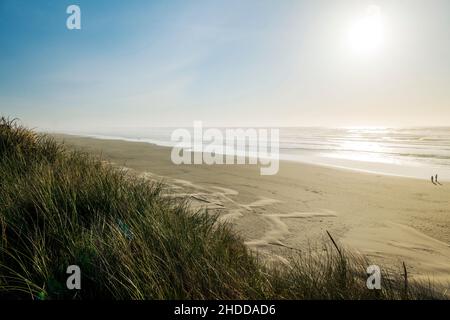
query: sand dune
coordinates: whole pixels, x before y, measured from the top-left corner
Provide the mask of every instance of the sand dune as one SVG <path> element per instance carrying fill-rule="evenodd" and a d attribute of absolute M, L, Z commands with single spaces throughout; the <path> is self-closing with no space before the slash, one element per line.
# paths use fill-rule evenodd
<path fill-rule="evenodd" d="M 450 184 L 434 185 L 429 181 L 371 174 L 290 162 L 280 162 L 280 172 L 274 176 L 259 176 L 259 167 L 244 165 L 220 166 L 192 165 L 176 166 L 170 162 L 170 149 L 149 144 L 119 141 L 100 140 L 68 136 L 57 136 L 68 144 L 92 152 L 102 152 L 105 158 L 119 166 L 125 166 L 152 180 L 164 181 L 168 187 L 166 197 L 189 197 L 193 208 L 205 208 L 213 214 L 218 214 L 220 219 L 231 223 L 249 247 L 272 259 L 282 259 L 288 255 L 315 248 L 319 251 L 327 239 L 326 230 L 334 236 L 340 245 L 368 256 L 372 262 L 385 266 L 399 266 L 404 260 L 412 277 L 422 277 L 450 281 Z"/>

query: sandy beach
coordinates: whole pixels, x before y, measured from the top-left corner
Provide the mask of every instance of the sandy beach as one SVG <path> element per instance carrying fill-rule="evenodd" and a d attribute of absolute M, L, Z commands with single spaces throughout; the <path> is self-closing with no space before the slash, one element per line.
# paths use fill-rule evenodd
<path fill-rule="evenodd" d="M 194 207 L 207 208 L 209 212 L 219 215 L 221 220 L 229 221 L 244 239 L 247 245 L 269 258 L 282 260 L 289 254 L 321 249 L 327 239 L 326 231 L 330 232 L 341 246 L 366 256 L 373 263 L 398 269 L 403 261 L 407 264 L 409 274 L 416 278 L 423 278 L 441 281 L 450 281 L 450 183 L 435 185 L 426 180 L 387 176 L 286 161 L 281 161 L 278 175 L 261 177 L 258 165 L 173 165 L 170 159 L 170 148 L 144 143 L 115 140 L 104 140 L 66 135 L 54 135 L 57 139 L 72 147 L 97 154 L 116 165 L 130 169 L 152 180 L 162 181 L 168 185 L 167 196 L 189 196 Z"/>

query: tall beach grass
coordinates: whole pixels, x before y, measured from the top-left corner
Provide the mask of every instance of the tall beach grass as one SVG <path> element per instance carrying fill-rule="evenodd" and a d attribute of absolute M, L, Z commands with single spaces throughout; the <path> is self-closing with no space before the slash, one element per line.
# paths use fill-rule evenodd
<path fill-rule="evenodd" d="M 382 290 L 368 290 L 366 284 L 368 263 L 364 258 L 352 256 L 332 241 L 321 254 L 305 253 L 294 256 L 288 264 L 267 265 L 246 247 L 229 225 L 218 222 L 216 218 L 205 211 L 192 211 L 187 201 L 160 196 L 164 186 L 141 179 L 134 175 L 114 168 L 97 157 L 69 149 L 47 136 L 38 134 L 4 117 L 0 119 L 0 299 L 323 299 L 419 299 L 444 298 L 443 292 L 431 284 L 408 281 L 406 273 L 401 271 L 382 274 Z M 79 265 L 82 276 L 82 290 L 69 290 L 66 286 L 66 270 L 69 265 Z"/>

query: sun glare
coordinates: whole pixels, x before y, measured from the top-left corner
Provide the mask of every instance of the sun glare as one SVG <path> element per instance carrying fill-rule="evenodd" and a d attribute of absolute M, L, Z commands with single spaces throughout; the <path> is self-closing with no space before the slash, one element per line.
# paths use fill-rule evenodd
<path fill-rule="evenodd" d="M 348 44 L 352 52 L 359 54 L 372 54 L 380 50 L 383 44 L 385 32 L 383 18 L 380 8 L 377 6 L 371 6 L 366 9 L 366 11 L 351 24 L 347 36 Z"/>

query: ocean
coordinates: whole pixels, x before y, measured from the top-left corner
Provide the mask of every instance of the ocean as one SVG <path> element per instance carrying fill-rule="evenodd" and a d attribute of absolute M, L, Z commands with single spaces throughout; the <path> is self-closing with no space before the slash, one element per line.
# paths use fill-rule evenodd
<path fill-rule="evenodd" d="M 301 127 L 297 128 L 279 128 L 280 138 L 280 159 L 292 161 L 303 162 L 354 170 L 424 179 L 430 179 L 431 175 L 438 174 L 439 180 L 450 180 L 450 127 L 408 128 L 310 128 Z M 96 132 L 78 132 L 77 134 L 103 139 L 115 139 L 146 142 L 163 146 L 171 146 L 175 144 L 170 138 L 172 133 L 176 128 L 118 128 Z M 192 132 L 192 128 L 185 128 Z"/>

